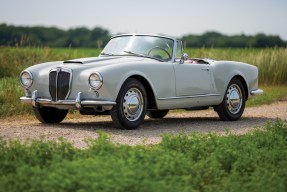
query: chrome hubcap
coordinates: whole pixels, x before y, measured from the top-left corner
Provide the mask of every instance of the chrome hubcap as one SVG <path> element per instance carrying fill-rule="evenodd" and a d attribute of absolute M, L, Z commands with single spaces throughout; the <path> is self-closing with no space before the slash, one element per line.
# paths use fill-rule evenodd
<path fill-rule="evenodd" d="M 130 121 L 136 121 L 141 115 L 143 111 L 143 97 L 141 91 L 136 88 L 130 88 L 125 95 L 123 103 L 123 109 L 125 117 Z"/>
<path fill-rule="evenodd" d="M 227 93 L 227 106 L 229 111 L 233 114 L 237 114 L 240 110 L 242 106 L 242 93 L 240 88 L 237 84 L 233 84 L 228 88 Z"/>

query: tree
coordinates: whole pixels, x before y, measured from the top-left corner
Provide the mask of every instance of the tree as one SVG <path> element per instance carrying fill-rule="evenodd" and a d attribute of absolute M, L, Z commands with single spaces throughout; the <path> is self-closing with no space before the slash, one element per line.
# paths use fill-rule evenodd
<path fill-rule="evenodd" d="M 110 34 L 108 30 L 96 26 L 94 29 L 90 30 L 84 27 L 81 27 L 67 30 L 63 30 L 53 27 L 43 27 L 39 26 L 33 27 L 22 27 L 4 24 L 0 24 L 0 46 L 39 46 L 62 47 L 86 47 L 103 48 L 110 38 Z M 182 37 L 185 47 L 235 47 L 239 48 L 246 47 L 256 47 L 260 48 L 267 47 L 287 47 L 287 42 L 283 41 L 279 36 L 266 35 L 261 33 L 254 36 L 247 36 L 243 34 L 231 36 L 224 35 L 217 32 L 211 31 L 200 35 L 189 34 Z"/>

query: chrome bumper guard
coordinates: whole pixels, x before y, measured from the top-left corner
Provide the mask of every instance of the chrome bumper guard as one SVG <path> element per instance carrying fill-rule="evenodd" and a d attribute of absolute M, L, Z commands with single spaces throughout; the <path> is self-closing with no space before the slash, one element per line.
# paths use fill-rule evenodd
<path fill-rule="evenodd" d="M 49 99 L 46 99 L 38 98 L 37 94 L 37 90 L 36 90 L 32 92 L 32 97 L 22 97 L 19 99 L 23 102 L 27 103 L 31 103 L 34 107 L 38 106 L 42 106 L 55 107 L 61 109 L 70 109 L 75 108 L 80 109 L 86 107 L 95 107 L 100 106 L 106 109 L 106 110 L 110 110 L 112 107 L 112 106 L 116 105 L 116 102 L 110 101 L 104 101 L 86 100 L 82 100 L 81 97 L 81 92 L 78 93 L 76 100 L 63 100 L 53 101 Z"/>
<path fill-rule="evenodd" d="M 265 92 L 263 90 L 259 89 L 251 91 L 251 93 L 250 93 L 252 96 L 259 95 L 263 94 Z"/>

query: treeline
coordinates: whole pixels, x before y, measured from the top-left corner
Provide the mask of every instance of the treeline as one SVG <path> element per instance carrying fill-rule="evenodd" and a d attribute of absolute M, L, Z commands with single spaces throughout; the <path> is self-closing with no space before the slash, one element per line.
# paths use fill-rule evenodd
<path fill-rule="evenodd" d="M 98 27 L 91 30 L 83 27 L 72 29 L 67 30 L 63 30 L 53 27 L 25 27 L 2 24 L 0 26 L 0 46 L 38 46 L 61 47 L 95 47 L 100 48 L 104 46 L 110 38 L 111 36 L 108 30 Z"/>
<path fill-rule="evenodd" d="M 102 48 L 107 43 L 111 36 L 110 32 L 108 30 L 98 27 L 90 30 L 84 27 L 76 28 L 67 30 L 63 30 L 53 27 L 28 27 L 16 26 L 4 24 L 0 24 L 0 46 L 38 46 L 61 47 L 93 47 Z M 185 46 L 190 48 L 195 47 L 234 47 L 238 48 L 249 47 L 254 48 L 277 47 L 287 47 L 287 42 L 282 40 L 278 35 L 271 35 L 259 34 L 252 36 L 248 36 L 243 34 L 239 35 L 229 36 L 214 32 L 208 32 L 201 35 L 192 35 L 192 34 L 181 37 Z"/>
<path fill-rule="evenodd" d="M 227 47 L 242 48 L 246 47 L 255 48 L 278 47 L 285 47 L 287 46 L 287 42 L 282 40 L 279 36 L 275 35 L 266 35 L 262 33 L 257 34 L 253 36 L 247 36 L 243 34 L 230 36 L 225 35 L 215 32 L 208 32 L 201 35 L 187 35 L 182 37 L 182 39 L 185 45 L 185 47 L 194 47 L 198 48 L 203 47 Z"/>

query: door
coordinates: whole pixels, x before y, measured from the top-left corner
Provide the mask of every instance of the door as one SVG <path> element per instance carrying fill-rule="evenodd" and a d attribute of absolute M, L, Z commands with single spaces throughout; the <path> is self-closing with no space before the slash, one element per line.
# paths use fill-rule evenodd
<path fill-rule="evenodd" d="M 210 64 L 203 64 L 185 63 L 181 64 L 177 63 L 174 63 L 175 76 L 176 80 L 176 91 L 177 97 L 186 96 L 194 96 L 205 95 L 210 93 L 210 77 L 211 69 L 209 65 Z"/>

